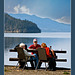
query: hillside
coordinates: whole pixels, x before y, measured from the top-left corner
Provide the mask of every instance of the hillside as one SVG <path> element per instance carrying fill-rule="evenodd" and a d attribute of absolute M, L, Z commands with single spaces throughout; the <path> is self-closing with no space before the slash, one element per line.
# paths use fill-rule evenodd
<path fill-rule="evenodd" d="M 33 22 L 36 23 L 43 33 L 44 32 L 70 32 L 71 30 L 71 26 L 72 25 L 68 24 L 59 23 L 55 21 L 48 18 L 41 18 L 37 16 L 33 15 L 21 14 L 8 14 L 16 18 L 23 20 L 25 20 L 25 19 Z"/>
<path fill-rule="evenodd" d="M 32 22 L 27 20 L 23 20 L 17 19 L 5 13 L 5 32 L 10 32 L 15 33 L 13 32 L 17 33 L 15 32 L 20 33 L 40 33 L 41 31 L 37 26 L 36 24 Z"/>

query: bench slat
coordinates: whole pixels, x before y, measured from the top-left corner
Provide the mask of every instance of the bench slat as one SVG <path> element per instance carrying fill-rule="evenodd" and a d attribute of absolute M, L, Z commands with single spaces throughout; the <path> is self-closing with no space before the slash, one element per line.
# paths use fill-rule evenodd
<path fill-rule="evenodd" d="M 66 53 L 66 51 L 62 51 L 54 50 L 55 53 Z M 18 52 L 16 50 L 12 49 L 10 49 L 10 52 Z M 28 52 L 33 52 L 33 50 L 28 50 Z"/>
<path fill-rule="evenodd" d="M 54 59 L 58 62 L 67 62 L 67 59 Z"/>
<path fill-rule="evenodd" d="M 18 61 L 20 59 L 18 58 L 9 58 L 9 61 Z"/>
<path fill-rule="evenodd" d="M 56 53 L 66 53 L 66 51 L 57 51 L 59 50 L 55 51 L 57 50 L 53 51 Z"/>
<path fill-rule="evenodd" d="M 56 61 L 63 62 L 67 62 L 67 59 L 55 59 Z M 9 58 L 9 61 L 18 61 L 20 59 L 18 58 Z"/>

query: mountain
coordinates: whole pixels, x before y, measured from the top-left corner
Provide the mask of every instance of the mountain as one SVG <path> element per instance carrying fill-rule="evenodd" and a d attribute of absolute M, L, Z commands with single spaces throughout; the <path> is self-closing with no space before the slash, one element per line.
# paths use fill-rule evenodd
<path fill-rule="evenodd" d="M 36 23 L 43 33 L 44 32 L 70 32 L 71 30 L 71 26 L 72 25 L 68 24 L 59 23 L 48 18 L 41 18 L 34 15 L 20 14 L 8 14 L 11 15 L 13 17 L 17 18 L 18 19 L 25 20 L 25 19 L 33 22 Z"/>
<path fill-rule="evenodd" d="M 32 22 L 27 20 L 23 20 L 17 19 L 7 14 L 5 14 L 5 32 L 11 32 L 15 33 L 13 32 L 26 33 L 40 33 L 41 31 L 37 26 L 36 24 Z"/>

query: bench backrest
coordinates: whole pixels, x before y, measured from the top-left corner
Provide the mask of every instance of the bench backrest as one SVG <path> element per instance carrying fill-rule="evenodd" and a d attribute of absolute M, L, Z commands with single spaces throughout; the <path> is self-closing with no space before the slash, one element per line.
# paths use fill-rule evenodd
<path fill-rule="evenodd" d="M 21 59 L 25 59 L 25 56 L 23 48 L 17 47 L 16 48 L 16 49 L 18 53 L 18 57 L 21 61 Z"/>
<path fill-rule="evenodd" d="M 38 56 L 39 60 L 43 61 L 47 61 L 47 59 L 46 50 L 43 48 L 38 48 L 37 50 L 38 52 Z"/>

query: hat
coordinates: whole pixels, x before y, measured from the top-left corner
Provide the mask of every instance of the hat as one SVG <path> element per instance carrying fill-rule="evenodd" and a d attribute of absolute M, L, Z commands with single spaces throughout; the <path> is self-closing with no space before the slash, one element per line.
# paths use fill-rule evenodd
<path fill-rule="evenodd" d="M 19 47 L 22 47 L 26 45 L 24 43 L 20 43 Z"/>
<path fill-rule="evenodd" d="M 37 41 L 37 39 L 33 39 L 33 42 Z"/>

